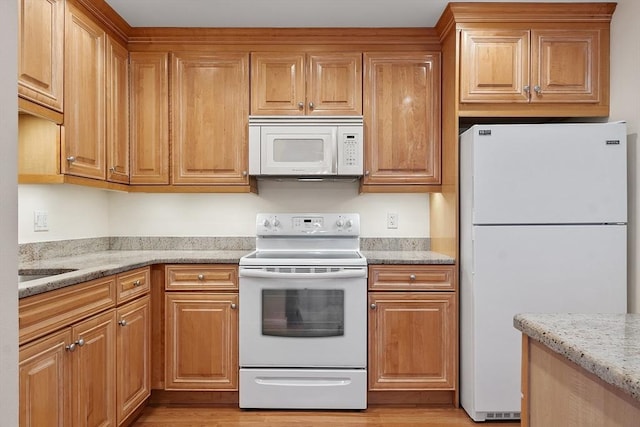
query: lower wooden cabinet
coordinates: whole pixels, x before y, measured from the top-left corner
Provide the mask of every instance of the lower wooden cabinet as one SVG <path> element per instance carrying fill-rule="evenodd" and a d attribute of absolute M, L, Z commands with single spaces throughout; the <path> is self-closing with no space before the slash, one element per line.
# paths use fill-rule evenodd
<path fill-rule="evenodd" d="M 67 348 L 71 343 L 71 332 L 69 328 L 60 332 L 51 334 L 30 344 L 20 347 L 19 354 L 19 427 L 36 426 L 64 426 L 66 421 L 71 419 L 71 357 Z"/>
<path fill-rule="evenodd" d="M 19 311 L 21 345 L 19 351 L 19 426 L 24 427 L 56 426 L 61 427 L 103 427 L 121 425 L 150 395 L 150 297 L 145 293 L 125 304 L 116 307 L 116 283 L 122 284 L 118 297 L 124 298 L 133 295 L 128 289 L 127 282 L 140 283 L 135 289 L 144 289 L 145 279 L 149 274 L 149 267 L 127 273 L 116 275 L 21 299 Z"/>
<path fill-rule="evenodd" d="M 238 293 L 186 292 L 166 292 L 165 300 L 165 390 L 238 390 Z"/>
<path fill-rule="evenodd" d="M 44 337 L 20 348 L 19 376 L 20 380 L 20 426 L 111 426 L 115 425 L 115 313 L 113 309 L 55 333 Z"/>
<path fill-rule="evenodd" d="M 385 266 L 369 266 L 369 315 L 368 322 L 369 332 L 368 369 L 369 391 L 455 391 L 457 387 L 457 300 L 455 266 Z"/>
<path fill-rule="evenodd" d="M 150 297 L 147 295 L 118 308 L 116 315 L 117 321 L 116 344 L 117 386 L 116 397 L 117 421 L 119 425 L 141 405 L 150 396 L 151 390 L 151 338 Z"/>

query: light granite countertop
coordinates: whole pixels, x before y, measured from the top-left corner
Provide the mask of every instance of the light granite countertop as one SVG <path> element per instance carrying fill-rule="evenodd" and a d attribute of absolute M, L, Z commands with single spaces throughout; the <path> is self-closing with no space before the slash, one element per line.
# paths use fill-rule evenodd
<path fill-rule="evenodd" d="M 246 250 L 111 250 L 91 252 L 85 254 L 65 257 L 53 257 L 41 260 L 20 263 L 20 273 L 39 272 L 52 272 L 57 269 L 69 269 L 73 271 L 18 283 L 19 298 L 30 296 L 145 266 L 149 265 L 174 263 L 191 264 L 237 264 L 241 257 L 252 251 Z M 454 264 L 453 258 L 431 251 L 381 251 L 362 251 L 369 264 Z"/>
<path fill-rule="evenodd" d="M 604 381 L 631 395 L 635 399 L 640 400 L 640 314 L 519 314 L 514 317 L 514 326 L 528 336 L 546 346 L 553 351 L 564 356 L 581 367 L 597 376 Z"/>

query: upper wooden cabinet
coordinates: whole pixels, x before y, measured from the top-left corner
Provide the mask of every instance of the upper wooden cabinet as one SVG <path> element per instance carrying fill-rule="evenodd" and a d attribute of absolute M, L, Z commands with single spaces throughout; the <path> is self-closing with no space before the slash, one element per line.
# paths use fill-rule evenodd
<path fill-rule="evenodd" d="M 131 161 L 130 184 L 169 184 L 169 129 L 168 54 L 164 52 L 130 52 L 130 147 Z"/>
<path fill-rule="evenodd" d="M 519 30 L 515 29 L 499 30 L 462 30 L 461 81 L 460 102 L 556 103 L 560 102 L 581 103 L 598 103 L 601 97 L 600 88 L 600 43 L 601 35 L 599 30 L 568 30 L 564 29 L 552 30 Z"/>
<path fill-rule="evenodd" d="M 180 52 L 171 54 L 172 87 L 171 92 L 172 142 L 172 184 L 206 184 L 249 185 L 247 144 L 248 138 L 249 74 L 249 55 L 245 53 L 223 53 L 217 54 Z"/>
<path fill-rule="evenodd" d="M 61 167 L 63 173 L 73 175 L 104 180 L 106 175 L 105 149 L 106 145 L 105 122 L 105 31 L 86 14 L 70 2 L 66 4 L 65 43 L 65 80 L 69 83 L 65 85 L 65 130 L 63 144 Z"/>
<path fill-rule="evenodd" d="M 24 98 L 59 112 L 63 112 L 63 68 L 65 4 L 64 0 L 19 0 L 18 12 L 19 16 L 18 25 L 18 49 L 19 53 L 18 64 L 18 94 Z"/>
<path fill-rule="evenodd" d="M 456 56 L 459 61 L 458 116 L 475 117 L 536 117 L 607 116 L 609 112 L 609 29 L 615 3 L 458 3 L 448 5 L 437 27 L 442 34 L 444 46 L 449 44 L 449 36 L 453 30 L 458 38 Z"/>
<path fill-rule="evenodd" d="M 251 54 L 251 114 L 258 115 L 362 115 L 362 53 L 356 52 L 307 54 L 303 53 L 255 52 Z"/>
<path fill-rule="evenodd" d="M 129 184 L 129 87 L 128 52 L 125 47 L 115 42 L 112 38 L 108 37 L 106 47 L 106 163 L 107 169 L 106 180 L 126 184 Z"/>
<path fill-rule="evenodd" d="M 438 52 L 430 53 L 416 52 L 392 53 L 365 53 L 364 117 L 365 127 L 365 175 L 363 179 L 363 191 L 398 191 L 402 185 L 402 191 L 428 191 L 425 185 L 440 184 L 440 56 Z"/>

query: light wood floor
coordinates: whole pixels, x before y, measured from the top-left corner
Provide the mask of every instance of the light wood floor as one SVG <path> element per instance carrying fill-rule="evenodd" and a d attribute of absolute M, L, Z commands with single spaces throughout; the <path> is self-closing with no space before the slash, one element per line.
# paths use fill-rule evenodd
<path fill-rule="evenodd" d="M 396 426 L 407 427 L 411 426 L 420 427 L 518 427 L 520 422 L 498 422 L 474 423 L 462 409 L 372 408 L 362 412 L 354 411 L 284 411 L 242 410 L 234 408 L 210 408 L 187 406 L 148 406 L 133 426 L 138 427 L 253 427 L 339 427 L 343 426 L 350 427 L 364 426 L 369 427 L 392 427 Z"/>

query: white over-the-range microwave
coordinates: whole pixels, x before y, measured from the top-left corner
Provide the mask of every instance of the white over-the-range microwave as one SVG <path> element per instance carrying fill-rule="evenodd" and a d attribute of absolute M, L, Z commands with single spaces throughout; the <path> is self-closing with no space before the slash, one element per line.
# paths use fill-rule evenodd
<path fill-rule="evenodd" d="M 256 176 L 311 177 L 350 176 L 355 177 L 363 175 L 363 116 L 249 116 L 249 174 Z"/>

